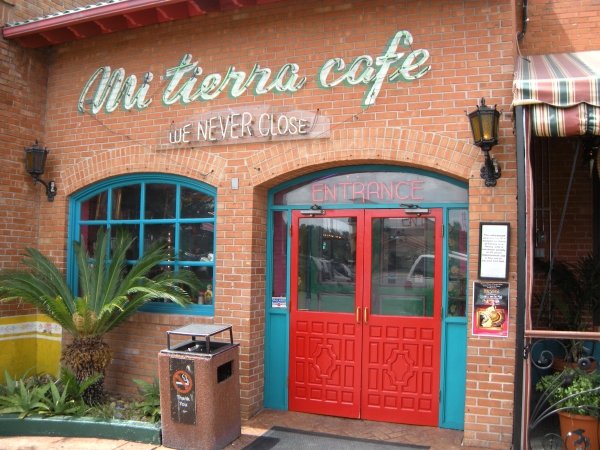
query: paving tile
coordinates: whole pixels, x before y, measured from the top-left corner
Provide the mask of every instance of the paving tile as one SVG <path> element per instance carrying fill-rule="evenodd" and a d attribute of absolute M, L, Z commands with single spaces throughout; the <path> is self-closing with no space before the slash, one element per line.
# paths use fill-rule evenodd
<path fill-rule="evenodd" d="M 228 446 L 226 450 L 238 450 L 249 444 L 273 426 L 278 426 L 366 439 L 430 446 L 432 450 L 481 450 L 476 447 L 461 447 L 463 435 L 462 431 L 425 427 L 350 419 L 284 411 L 265 410 L 242 424 L 242 436 Z M 0 449 L 5 450 L 168 450 L 168 447 L 117 440 L 51 437 L 12 437 L 8 438 L 0 438 Z"/>

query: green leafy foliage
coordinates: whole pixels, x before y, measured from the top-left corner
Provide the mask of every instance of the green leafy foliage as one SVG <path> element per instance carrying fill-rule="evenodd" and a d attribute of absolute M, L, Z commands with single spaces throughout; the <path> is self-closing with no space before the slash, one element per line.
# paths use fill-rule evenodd
<path fill-rule="evenodd" d="M 46 394 L 49 389 L 49 385 L 44 385 L 40 386 L 25 380 L 14 381 L 14 385 L 10 388 L 10 392 L 5 395 L 0 396 L 0 414 L 17 413 L 20 419 L 34 413 L 47 410 L 46 402 L 44 402 Z"/>
<path fill-rule="evenodd" d="M 41 376 L 32 376 L 15 379 L 5 370 L 6 383 L 0 386 L 0 414 L 18 414 L 20 418 L 25 418 L 31 415 L 54 416 L 60 415 L 109 419 L 135 420 L 156 423 L 160 421 L 160 392 L 157 378 L 151 383 L 141 380 L 134 380 L 138 386 L 141 399 L 131 400 L 116 398 L 109 398 L 90 407 L 84 402 L 85 392 L 103 377 L 99 374 L 92 376 L 80 383 L 72 371 L 62 367 L 60 376 L 56 379 L 47 375 Z"/>
<path fill-rule="evenodd" d="M 165 271 L 154 277 L 149 276 L 152 270 L 169 256 L 167 246 L 161 243 L 156 243 L 147 248 L 143 256 L 134 265 L 128 265 L 126 254 L 135 242 L 128 233 L 119 229 L 114 240 L 104 229 L 100 229 L 91 255 L 80 242 L 73 242 L 80 288 L 78 297 L 74 295 L 59 268 L 37 249 L 28 248 L 23 263 L 28 270 L 9 270 L 0 272 L 0 301 L 19 300 L 32 304 L 56 321 L 68 332 L 76 337 L 101 336 L 121 323 L 148 301 L 163 299 L 184 306 L 192 302 L 185 288 L 196 293 L 200 286 L 198 278 L 189 270 Z"/>
<path fill-rule="evenodd" d="M 17 380 L 11 377 L 9 373 L 5 371 L 5 384 L 0 386 L 0 414 L 18 413 L 21 419 L 32 414 L 36 414 L 48 416 L 59 415 L 83 415 L 88 408 L 83 401 L 83 395 L 88 387 L 103 377 L 99 373 L 79 383 L 72 372 L 63 368 L 60 376 L 57 380 L 48 375 L 38 376 L 25 376 Z"/>
<path fill-rule="evenodd" d="M 103 374 L 111 359 L 110 347 L 101 339 L 105 334 L 120 324 L 147 302 L 162 299 L 184 306 L 192 302 L 188 292 L 198 292 L 200 285 L 198 278 L 189 270 L 163 271 L 157 276 L 151 277 L 152 270 L 169 257 L 167 246 L 159 242 L 147 247 L 143 256 L 132 265 L 128 264 L 127 253 L 135 242 L 130 235 L 120 228 L 114 237 L 104 229 L 99 229 L 91 255 L 80 242 L 72 243 L 76 258 L 79 290 L 77 297 L 67 283 L 60 269 L 38 250 L 29 248 L 23 262 L 27 270 L 0 271 L 0 301 L 21 300 L 31 304 L 60 324 L 64 330 L 73 335 L 73 341 L 64 349 L 61 360 L 63 364 L 71 369 L 80 383 L 97 373 Z M 90 405 L 100 402 L 104 392 L 102 378 L 87 387 L 84 397 L 86 403 Z"/>
<path fill-rule="evenodd" d="M 536 385 L 536 390 L 543 393 L 556 411 L 565 411 L 572 414 L 600 416 L 600 374 L 596 372 L 589 373 L 578 369 L 565 369 L 564 371 L 545 376 L 540 379 Z"/>
<path fill-rule="evenodd" d="M 76 400 L 77 401 L 82 401 L 84 393 L 88 388 L 102 379 L 104 375 L 97 373 L 87 378 L 80 382 L 72 371 L 65 367 L 62 366 L 58 383 L 59 385 L 63 386 L 63 389 L 67 391 L 67 398 Z"/>
<path fill-rule="evenodd" d="M 69 388 L 68 384 L 62 387 L 62 393 L 57 383 L 50 383 L 48 393 L 50 394 L 45 396 L 44 401 L 46 408 L 39 411 L 40 414 L 47 415 L 78 415 L 86 408 L 81 400 L 77 400 L 68 396 L 69 392 Z"/>
<path fill-rule="evenodd" d="M 138 402 L 134 402 L 133 408 L 136 410 L 141 417 L 153 423 L 159 422 L 161 418 L 160 403 L 160 391 L 158 379 L 155 378 L 151 384 L 143 380 L 137 379 L 133 380 L 138 387 L 138 390 L 143 399 Z"/>

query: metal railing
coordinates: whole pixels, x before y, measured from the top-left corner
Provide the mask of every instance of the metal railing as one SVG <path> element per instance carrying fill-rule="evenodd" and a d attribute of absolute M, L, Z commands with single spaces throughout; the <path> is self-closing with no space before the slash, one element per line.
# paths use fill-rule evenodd
<path fill-rule="evenodd" d="M 529 330 L 525 332 L 526 340 L 525 352 L 526 364 L 524 380 L 525 394 L 524 398 L 526 441 L 530 450 L 597 450 L 600 430 L 596 421 L 595 432 L 570 422 L 559 427 L 558 417 L 562 412 L 580 415 L 600 416 L 600 375 L 598 371 L 596 358 L 600 352 L 600 332 L 577 332 L 538 330 Z M 577 346 L 577 357 L 566 367 L 558 363 L 574 353 L 573 345 Z"/>

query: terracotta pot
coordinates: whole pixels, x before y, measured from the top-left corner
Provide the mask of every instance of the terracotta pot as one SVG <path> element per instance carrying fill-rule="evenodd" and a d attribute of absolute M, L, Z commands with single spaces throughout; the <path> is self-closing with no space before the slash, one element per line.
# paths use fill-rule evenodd
<path fill-rule="evenodd" d="M 558 359 L 558 358 L 553 361 L 552 367 L 555 372 L 562 372 L 566 368 L 570 368 L 574 369 L 578 368 L 578 364 L 575 362 L 565 362 L 564 359 Z M 590 367 L 589 367 L 584 371 L 588 373 L 592 373 L 596 371 L 598 366 L 598 362 L 594 359 L 591 363 Z"/>
<path fill-rule="evenodd" d="M 600 428 L 600 423 L 597 417 L 571 414 L 564 412 L 559 412 L 560 431 L 564 442 L 566 438 L 566 450 L 577 450 L 586 448 L 581 444 L 575 446 L 575 442 L 581 437 L 575 434 L 567 438 L 567 433 L 580 429 L 584 431 L 584 435 L 590 440 L 590 445 L 589 450 L 600 450 L 599 444 Z"/>

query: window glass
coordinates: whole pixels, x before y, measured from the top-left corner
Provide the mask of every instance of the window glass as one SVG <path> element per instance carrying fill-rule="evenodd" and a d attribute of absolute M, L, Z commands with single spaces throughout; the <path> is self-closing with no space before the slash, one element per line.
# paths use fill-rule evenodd
<path fill-rule="evenodd" d="M 215 200 L 214 189 L 203 184 L 167 174 L 153 175 L 148 174 L 111 179 L 90 187 L 71 199 L 73 210 L 80 210 L 79 218 L 72 223 L 69 233 L 73 240 L 80 240 L 88 251 L 92 252 L 99 228 L 108 229 L 112 237 L 116 236 L 117 230 L 124 229 L 131 235 L 134 241 L 126 256 L 129 264 L 133 266 L 149 246 L 157 242 L 166 243 L 169 256 L 154 270 L 154 274 L 167 270 L 191 270 L 199 277 L 202 286 L 199 292 L 189 292 L 195 304 L 185 309 L 166 301 L 154 302 L 143 307 L 147 311 L 208 315 L 213 313 L 215 283 L 214 279 Z M 72 245 L 70 249 L 69 280 L 74 284 L 76 277 Z"/>
<path fill-rule="evenodd" d="M 140 193 L 141 189 L 140 185 L 134 185 L 113 189 L 112 192 L 112 219 L 117 220 L 135 220 L 140 218 Z"/>
<path fill-rule="evenodd" d="M 186 224 L 180 225 L 179 259 L 187 261 L 212 261 L 214 257 L 213 247 L 214 237 L 213 223 Z"/>
<path fill-rule="evenodd" d="M 181 190 L 181 218 L 209 218 L 214 216 L 214 197 L 208 195 L 198 191 L 184 187 Z"/>
<path fill-rule="evenodd" d="M 145 214 L 145 219 L 160 219 L 175 218 L 176 193 L 176 185 L 158 184 L 147 184 L 146 189 Z"/>
<path fill-rule="evenodd" d="M 214 268 L 211 266 L 189 266 L 188 269 L 193 271 L 199 279 L 201 284 L 201 287 L 199 291 L 195 296 L 196 302 L 201 305 L 213 305 L 214 294 L 213 287 L 213 274 Z"/>
<path fill-rule="evenodd" d="M 80 241 L 85 248 L 86 248 L 88 253 L 93 254 L 93 248 L 96 242 L 97 238 L 97 234 L 101 226 L 95 225 L 84 225 L 80 227 L 80 232 L 78 237 L 76 240 Z"/>
<path fill-rule="evenodd" d="M 105 220 L 107 212 L 106 192 L 103 192 L 97 195 L 96 195 L 85 201 L 81 205 L 81 220 Z"/>
<path fill-rule="evenodd" d="M 148 248 L 150 246 L 157 243 L 166 244 L 169 251 L 170 260 L 174 257 L 173 251 L 174 245 L 175 229 L 173 224 L 147 224 L 144 228 L 144 248 Z"/>
<path fill-rule="evenodd" d="M 117 235 L 117 230 L 121 229 L 128 233 L 132 237 L 134 241 L 128 250 L 125 257 L 129 260 L 137 260 L 139 257 L 139 242 L 138 238 L 139 234 L 139 225 L 119 225 L 111 227 L 111 236 L 113 240 Z"/>

